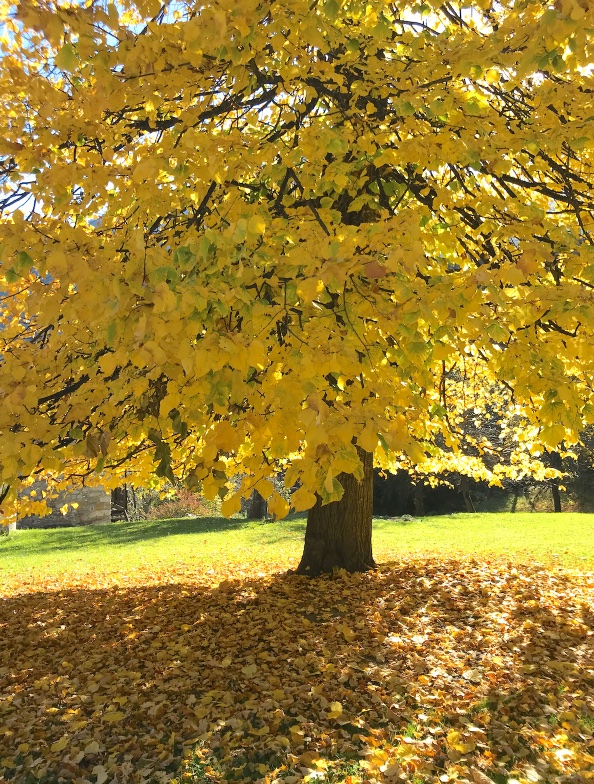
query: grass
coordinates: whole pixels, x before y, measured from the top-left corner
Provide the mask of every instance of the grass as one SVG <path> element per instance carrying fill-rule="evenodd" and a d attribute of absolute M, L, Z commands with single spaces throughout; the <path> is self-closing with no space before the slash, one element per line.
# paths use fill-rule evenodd
<path fill-rule="evenodd" d="M 262 522 L 213 518 L 197 518 L 159 521 L 121 522 L 82 528 L 19 531 L 0 540 L 0 574 L 25 576 L 35 574 L 37 581 L 44 573 L 50 581 L 52 575 L 68 573 L 82 576 L 90 570 L 111 573 L 132 568 L 158 570 L 160 566 L 191 564 L 196 570 L 207 570 L 213 566 L 229 568 L 262 564 L 264 571 L 285 569 L 296 565 L 302 549 L 305 519 L 298 518 L 275 522 Z M 407 521 L 380 518 L 374 521 L 374 554 L 378 562 L 385 562 L 404 554 L 450 556 L 507 557 L 591 570 L 594 565 L 594 514 L 481 513 L 429 517 Z"/>

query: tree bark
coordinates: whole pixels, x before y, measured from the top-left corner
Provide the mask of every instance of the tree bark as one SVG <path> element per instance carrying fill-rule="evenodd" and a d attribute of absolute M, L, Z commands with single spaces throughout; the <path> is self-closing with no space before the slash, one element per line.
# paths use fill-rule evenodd
<path fill-rule="evenodd" d="M 468 477 L 462 475 L 460 483 L 460 487 L 464 500 L 467 512 L 472 513 L 476 512 L 476 510 L 470 494 L 469 483 Z"/>
<path fill-rule="evenodd" d="M 514 492 L 514 496 L 512 502 L 511 508 L 510 512 L 515 513 L 516 511 L 519 495 L 519 491 L 516 489 Z"/>
<path fill-rule="evenodd" d="M 422 517 L 425 515 L 424 500 L 424 483 L 420 480 L 415 481 L 414 494 L 414 513 L 416 517 Z"/>
<path fill-rule="evenodd" d="M 561 499 L 559 487 L 557 481 L 553 481 L 551 488 L 554 508 L 554 513 L 561 513 L 562 511 Z"/>
<path fill-rule="evenodd" d="M 251 495 L 246 504 L 246 515 L 247 519 L 256 519 L 260 520 L 266 518 L 267 508 L 267 503 L 257 490 L 253 490 Z"/>
<path fill-rule="evenodd" d="M 322 505 L 320 497 L 308 514 L 303 555 L 297 570 L 298 574 L 313 576 L 330 572 L 335 568 L 343 568 L 350 572 L 359 572 L 368 570 L 375 566 L 372 554 L 373 471 L 373 454 L 357 448 L 364 470 L 364 477 L 360 482 L 351 474 L 340 474 L 338 478 L 345 491 L 341 500 Z"/>
<path fill-rule="evenodd" d="M 554 510 L 555 513 L 562 513 L 561 497 L 559 487 L 559 480 L 553 479 L 551 482 L 551 488 Z M 555 451 L 550 453 L 550 463 L 552 467 L 560 471 L 562 470 L 562 459 L 559 452 Z"/>

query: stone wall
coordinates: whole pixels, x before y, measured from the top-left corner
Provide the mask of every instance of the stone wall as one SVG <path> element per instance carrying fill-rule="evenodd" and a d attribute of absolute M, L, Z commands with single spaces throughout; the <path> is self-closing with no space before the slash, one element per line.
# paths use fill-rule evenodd
<path fill-rule="evenodd" d="M 82 487 L 67 493 L 61 493 L 57 498 L 48 500 L 48 504 L 52 511 L 50 515 L 43 517 L 31 516 L 18 520 L 17 528 L 48 528 L 81 526 L 107 523 L 111 522 L 111 494 L 101 487 Z M 66 504 L 78 503 L 78 508 L 70 508 L 64 516 L 60 511 L 60 507 Z M 39 498 L 44 487 L 44 483 L 37 483 L 30 489 L 36 489 Z"/>

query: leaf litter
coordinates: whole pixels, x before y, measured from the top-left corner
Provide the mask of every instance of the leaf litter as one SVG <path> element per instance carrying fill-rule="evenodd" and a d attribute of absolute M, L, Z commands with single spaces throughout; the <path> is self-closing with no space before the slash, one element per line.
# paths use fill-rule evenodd
<path fill-rule="evenodd" d="M 242 570 L 220 567 L 205 573 L 182 565 L 153 574 L 146 568 L 123 574 L 65 576 L 49 585 L 30 576 L 25 586 L 4 582 L 0 607 L 0 780 L 31 783 L 135 784 L 326 781 L 331 782 L 468 782 L 472 784 L 594 781 L 594 574 L 552 571 L 534 564 L 417 558 L 397 561 L 364 575 L 336 574 L 314 580 L 274 572 L 256 561 Z"/>

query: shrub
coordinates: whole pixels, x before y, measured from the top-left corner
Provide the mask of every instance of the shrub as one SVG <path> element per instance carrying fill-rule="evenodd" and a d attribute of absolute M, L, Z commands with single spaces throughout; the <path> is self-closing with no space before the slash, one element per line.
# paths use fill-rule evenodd
<path fill-rule="evenodd" d="M 175 491 L 174 497 L 167 498 L 152 505 L 148 511 L 147 516 L 150 519 L 164 519 L 185 517 L 189 515 L 198 516 L 208 516 L 211 512 L 203 498 L 196 494 L 184 488 L 180 488 Z"/>

